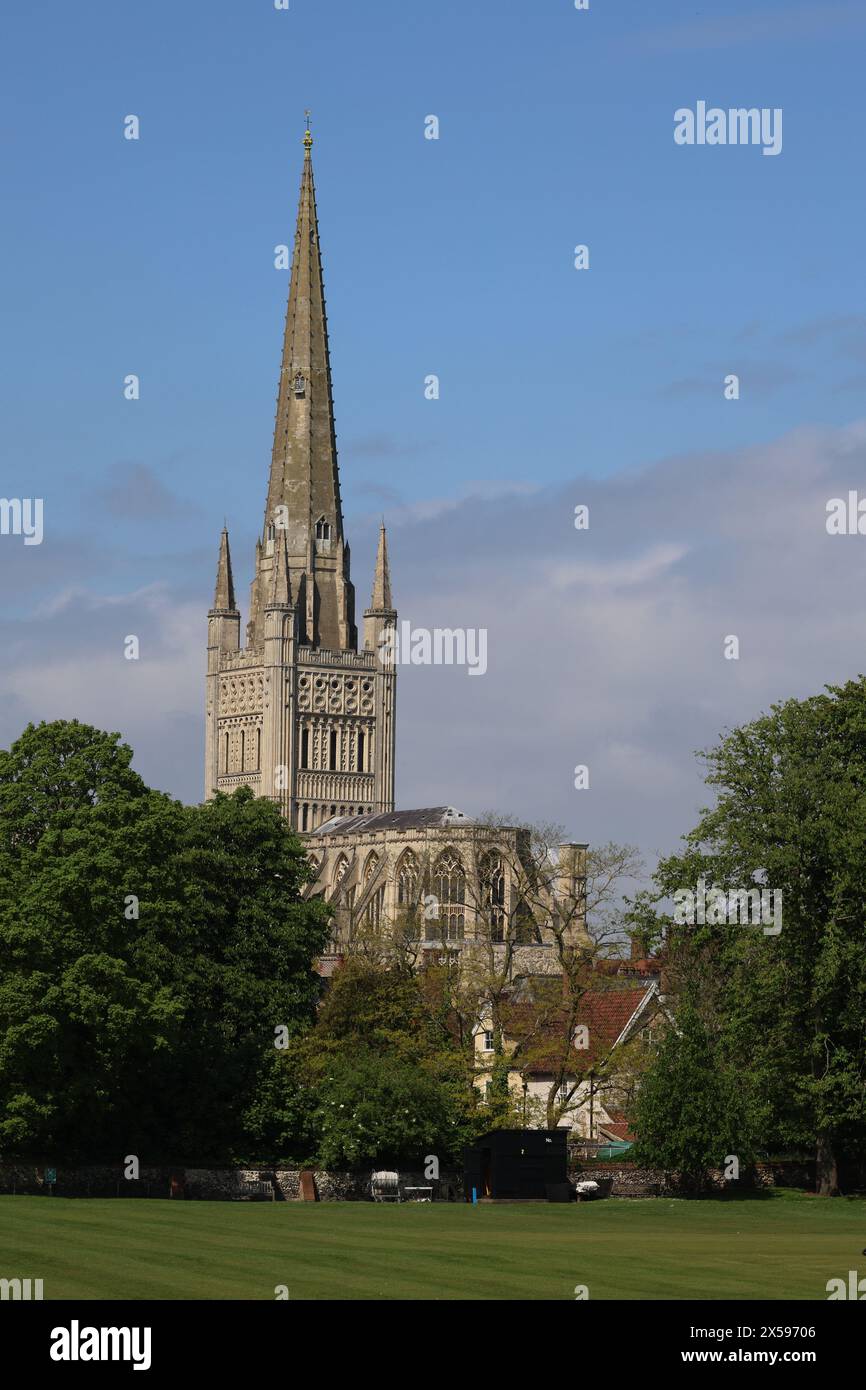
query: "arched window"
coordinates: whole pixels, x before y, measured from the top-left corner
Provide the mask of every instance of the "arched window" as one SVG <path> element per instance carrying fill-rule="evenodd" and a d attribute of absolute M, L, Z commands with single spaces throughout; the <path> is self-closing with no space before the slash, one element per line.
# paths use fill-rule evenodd
<path fill-rule="evenodd" d="M 380 925 L 384 896 L 384 884 L 373 893 L 363 911 L 363 921 L 365 925 L 376 928 Z M 364 873 L 364 892 L 372 881 L 378 871 L 379 863 L 379 857 L 375 852 L 371 852 L 366 863 Z"/>
<path fill-rule="evenodd" d="M 490 851 L 481 858 L 479 869 L 482 911 L 483 917 L 490 931 L 491 940 L 500 942 L 504 940 L 506 920 L 505 903 L 505 872 L 501 857 L 496 851 Z"/>
<path fill-rule="evenodd" d="M 454 850 L 446 850 L 439 857 L 433 869 L 432 892 L 438 903 L 439 919 L 427 922 L 427 938 L 434 940 L 463 940 L 465 916 L 465 874 L 461 860 Z"/>
<path fill-rule="evenodd" d="M 418 879 L 418 866 L 416 858 L 411 850 L 407 850 L 400 859 L 397 872 L 397 898 L 398 908 L 408 911 L 414 909 L 416 902 L 416 887 Z"/>
<path fill-rule="evenodd" d="M 315 532 L 317 548 L 325 550 L 330 549 L 331 533 L 331 525 L 323 515 L 316 521 Z"/>
<path fill-rule="evenodd" d="M 336 864 L 333 878 L 333 882 L 335 890 L 339 890 L 341 886 L 349 867 L 349 861 L 346 855 L 341 854 Z"/>

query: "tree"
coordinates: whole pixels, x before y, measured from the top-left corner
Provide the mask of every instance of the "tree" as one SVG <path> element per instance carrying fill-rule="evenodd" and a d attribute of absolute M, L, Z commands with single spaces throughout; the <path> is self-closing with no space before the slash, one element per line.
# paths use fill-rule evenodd
<path fill-rule="evenodd" d="M 303 848 L 272 805 L 246 791 L 191 809 L 149 788 L 131 769 L 132 752 L 118 738 L 73 721 L 30 726 L 0 761 L 0 1142 L 7 1150 L 72 1160 L 130 1154 L 175 1160 L 227 1157 L 233 1145 L 243 1143 L 238 1097 L 253 1093 L 272 1056 L 277 1025 L 294 1032 L 312 1024 L 319 987 L 310 962 L 325 942 L 327 909 L 300 897 L 309 872 Z"/>
<path fill-rule="evenodd" d="M 655 878 L 660 915 L 665 900 L 681 890 L 695 890 L 698 881 L 726 896 L 726 921 L 671 926 L 668 937 L 672 989 L 685 992 L 699 1011 L 719 1067 L 737 1070 L 744 1102 L 765 1148 L 815 1148 L 819 1191 L 826 1196 L 839 1192 L 838 1155 L 861 1152 L 866 1141 L 866 727 L 866 680 L 860 678 L 820 695 L 773 706 L 770 713 L 728 733 L 705 757 L 708 785 L 715 790 L 715 805 L 705 810 L 681 853 L 661 862 Z M 774 906 L 781 902 L 781 932 L 774 923 L 742 924 L 741 894 L 762 890 L 775 895 Z"/>
<path fill-rule="evenodd" d="M 638 1162 L 680 1173 L 700 1189 L 707 1170 L 721 1165 L 732 1154 L 744 1165 L 753 1158 L 747 1120 L 736 1078 L 721 1068 L 697 1011 L 687 1003 L 680 1010 L 677 1028 L 666 1031 L 655 1061 L 639 1090 L 632 1120 L 639 1136 L 630 1156 Z"/>
<path fill-rule="evenodd" d="M 420 1164 L 428 1154 L 447 1159 L 453 1151 L 456 1119 L 450 1112 L 448 1095 L 441 1083 L 424 1068 L 395 1054 L 374 1052 L 361 1046 L 329 1057 L 321 1073 L 316 1114 L 319 1158 L 325 1167 L 354 1167 L 366 1163 L 393 1164 L 408 1160 Z"/>

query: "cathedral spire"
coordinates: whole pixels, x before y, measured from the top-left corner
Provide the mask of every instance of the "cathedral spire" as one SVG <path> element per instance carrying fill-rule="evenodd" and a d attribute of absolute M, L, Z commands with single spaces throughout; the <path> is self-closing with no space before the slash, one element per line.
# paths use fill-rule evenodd
<path fill-rule="evenodd" d="M 313 139 L 307 128 L 284 333 L 273 445 L 262 544 L 251 606 L 253 643 L 260 639 L 259 616 L 269 596 L 276 535 L 284 531 L 294 593 L 308 592 L 301 638 L 308 646 L 355 650 L 354 599 L 344 541 L 324 289 L 311 151 Z"/>
<path fill-rule="evenodd" d="M 234 589 L 229 544 L 228 531 L 224 525 L 221 535 L 213 609 L 212 611 L 236 613 L 237 611 Z"/>
<path fill-rule="evenodd" d="M 391 594 L 390 576 L 385 525 L 383 520 L 381 524 L 378 546 L 370 611 L 379 612 L 394 612 Z"/>

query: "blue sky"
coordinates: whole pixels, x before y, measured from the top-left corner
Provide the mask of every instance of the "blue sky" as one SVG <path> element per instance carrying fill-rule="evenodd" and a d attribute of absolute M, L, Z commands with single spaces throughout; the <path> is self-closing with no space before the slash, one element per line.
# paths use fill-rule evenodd
<path fill-rule="evenodd" d="M 294 0 L 286 13 L 264 0 L 72 6 L 51 1 L 7 16 L 2 128 L 10 209 L 3 228 L 4 306 L 10 351 L 3 375 L 4 495 L 45 497 L 46 543 L 13 556 L 4 537 L 0 561 L 17 602 L 7 614 L 6 660 L 25 669 L 32 615 L 90 614 L 77 641 L 99 646 L 131 620 L 132 595 L 162 587 L 168 606 L 201 603 L 203 636 L 220 525 L 229 518 L 239 590 L 245 593 L 267 475 L 287 274 L 273 269 L 273 246 L 292 240 L 305 107 L 311 107 L 344 499 L 360 598 L 366 598 L 375 518 L 392 520 L 396 595 L 471 594 L 474 558 L 519 562 L 518 534 L 529 558 L 572 541 L 570 514 L 584 487 L 607 488 L 612 542 L 629 479 L 678 458 L 683 478 L 698 476 L 708 457 L 740 461 L 793 431 L 836 442 L 864 413 L 866 334 L 862 288 L 865 3 L 603 4 L 578 13 L 570 0 L 445 0 L 431 5 L 400 0 Z M 679 148 L 673 141 L 673 111 L 696 104 L 783 108 L 783 153 L 770 159 L 757 148 Z M 139 747 L 141 768 L 167 789 L 192 798 L 200 776 L 198 688 L 180 671 L 174 684 L 181 753 L 161 754 L 157 735 L 118 710 L 116 722 Z M 512 739 L 513 778 L 496 792 L 540 816 L 550 789 Z M 82 713 L 34 698 L 14 682 L 0 709 L 0 736 L 8 741 L 31 714 Z M 408 678 L 401 732 L 409 768 L 426 716 Z M 479 734 L 479 700 L 495 695 L 496 662 L 464 712 L 466 745 Z M 426 801 L 421 767 L 406 774 L 402 802 Z M 719 539 L 707 537 L 694 573 L 713 573 Z M 140 375 L 142 400 L 124 401 L 123 376 Z M 741 375 L 741 400 L 724 401 L 725 373 Z M 590 245 L 591 270 L 574 271 L 574 244 Z M 781 694 L 768 676 L 742 705 Z M 141 117 L 140 141 L 121 138 L 127 113 Z M 441 399 L 424 400 L 427 374 L 440 375 Z M 459 792 L 466 748 L 446 767 Z M 576 732 L 563 725 L 561 759 L 568 764 Z M 439 116 L 440 140 L 424 140 L 426 115 Z M 467 621 L 485 621 L 487 600 L 479 592 Z M 821 685 L 821 671 L 802 670 L 804 689 Z M 630 829 L 610 806 L 610 831 Z"/>

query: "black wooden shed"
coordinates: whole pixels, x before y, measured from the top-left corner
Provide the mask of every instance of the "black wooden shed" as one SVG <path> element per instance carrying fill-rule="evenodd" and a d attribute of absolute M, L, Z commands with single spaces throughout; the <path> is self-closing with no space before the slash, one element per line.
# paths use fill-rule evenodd
<path fill-rule="evenodd" d="M 464 1175 L 466 1199 L 471 1202 L 474 1188 L 479 1199 L 485 1197 L 497 1199 L 546 1199 L 550 1187 L 567 1183 L 567 1131 L 563 1129 L 533 1129 L 519 1130 L 503 1129 L 488 1132 L 464 1153 Z"/>

